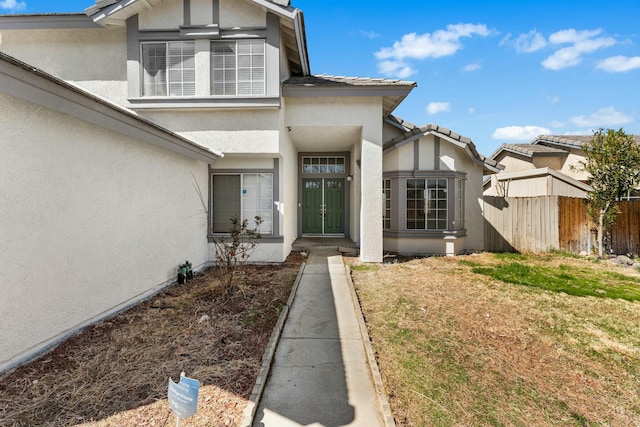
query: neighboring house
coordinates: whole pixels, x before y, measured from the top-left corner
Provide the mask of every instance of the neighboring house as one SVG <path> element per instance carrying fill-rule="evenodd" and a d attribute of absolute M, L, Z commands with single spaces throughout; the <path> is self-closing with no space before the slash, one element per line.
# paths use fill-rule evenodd
<path fill-rule="evenodd" d="M 584 172 L 576 169 L 585 158 L 583 145 L 591 140 L 592 136 L 577 135 L 551 136 L 540 135 L 529 144 L 502 144 L 489 158 L 499 163 L 503 168 L 499 173 L 486 178 L 484 184 L 484 196 L 513 197 L 531 197 L 553 195 L 570 197 L 585 198 L 587 192 L 591 188 L 588 184 L 588 175 Z M 640 144 L 640 135 L 633 135 L 636 143 Z"/>
<path fill-rule="evenodd" d="M 592 136 L 547 136 L 541 135 L 528 144 L 503 144 L 489 157 L 505 168 L 498 173 L 486 179 L 484 183 L 484 196 L 513 197 L 531 197 L 553 195 L 582 198 L 586 197 L 586 193 L 590 188 L 587 182 L 587 177 L 585 173 L 575 169 L 585 157 L 581 146 L 590 140 Z"/>
<path fill-rule="evenodd" d="M 253 261 L 283 262 L 297 238 L 304 235 L 349 237 L 358 244 L 363 262 L 381 262 L 384 250 L 414 254 L 452 254 L 483 249 L 481 176 L 497 172 L 496 162 L 480 156 L 469 139 L 432 124 L 419 128 L 390 115 L 416 85 L 413 81 L 310 75 L 303 14 L 284 0 L 99 0 L 82 14 L 22 15 L 0 16 L 0 150 L 0 211 L 0 244 L 3 253 L 0 310 L 0 371 L 18 363 L 83 327 L 153 293 L 174 280 L 177 265 L 187 259 L 200 268 L 211 262 L 211 239 L 227 231 L 231 215 L 264 218 L 259 230 L 262 237 Z"/>

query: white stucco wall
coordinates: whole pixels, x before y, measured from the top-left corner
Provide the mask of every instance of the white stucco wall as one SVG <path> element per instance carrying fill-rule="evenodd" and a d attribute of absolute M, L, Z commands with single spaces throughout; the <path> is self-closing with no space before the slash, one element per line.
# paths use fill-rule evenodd
<path fill-rule="evenodd" d="M 20 60 L 50 73 L 64 80 L 73 81 L 126 81 L 126 33 L 124 29 L 65 29 L 61 30 L 1 30 L 2 42 L 0 46 L 1 51 Z"/>
<path fill-rule="evenodd" d="M 139 28 L 142 30 L 157 29 L 172 29 L 176 28 L 184 23 L 184 17 L 183 0 L 165 0 L 149 9 L 142 12 L 138 15 L 139 19 Z M 199 11 L 201 1 L 194 0 L 191 7 Z M 212 14 L 209 14 L 209 24 L 211 20 Z"/>
<path fill-rule="evenodd" d="M 580 161 L 584 161 L 585 157 L 583 152 L 571 149 L 567 157 L 559 171 L 568 176 L 581 181 L 586 181 L 588 178 L 588 173 L 582 172 L 576 170 L 572 170 L 572 166 L 577 167 Z"/>
<path fill-rule="evenodd" d="M 251 5 L 250 2 L 243 0 L 220 0 L 219 12 L 220 12 L 220 28 L 249 27 L 266 27 L 266 13 L 258 7 Z"/>
<path fill-rule="evenodd" d="M 534 168 L 531 162 L 531 159 L 526 157 L 513 154 L 509 154 L 497 159 L 500 165 L 504 166 L 504 169 L 499 173 L 509 173 L 516 172 L 533 169 Z"/>
<path fill-rule="evenodd" d="M 291 139 L 288 132 L 280 132 L 280 191 L 281 197 L 280 206 L 278 207 L 281 233 L 284 239 L 283 246 L 283 257 L 285 257 L 290 253 L 293 242 L 298 238 L 298 184 L 299 180 L 298 169 L 298 152 Z M 283 111 L 279 118 L 281 128 L 285 130 L 285 115 Z M 286 109 L 285 104 L 282 109 Z"/>
<path fill-rule="evenodd" d="M 0 275 L 3 279 L 0 283 L 0 370 L 5 369 L 53 343 L 81 327 L 137 301 L 173 281 L 179 264 L 188 259 L 198 268 L 209 260 L 209 249 L 206 237 L 206 223 L 201 203 L 193 188 L 194 174 L 201 189 L 207 189 L 208 165 L 104 129 L 64 114 L 0 93 L 0 127 L 2 131 L 0 165 L 0 213 Z"/>
<path fill-rule="evenodd" d="M 211 109 L 209 110 L 173 111 L 140 111 L 139 114 L 176 132 L 200 144 L 220 152 L 231 154 L 269 154 L 276 155 L 280 153 L 279 109 Z"/>
<path fill-rule="evenodd" d="M 352 239 L 360 242 L 360 258 L 366 262 L 381 262 L 383 253 L 382 240 L 382 146 L 383 142 L 382 115 L 382 103 L 380 97 L 347 97 L 320 96 L 316 97 L 294 97 L 286 98 L 285 123 L 289 126 L 301 126 L 320 127 L 324 126 L 355 127 L 362 127 L 362 139 L 356 151 L 362 166 L 352 170 L 354 178 L 351 184 L 351 197 L 357 201 L 352 208 L 351 215 L 356 221 L 351 231 Z M 344 150 L 352 150 L 353 141 L 345 141 Z"/>
<path fill-rule="evenodd" d="M 467 173 L 465 184 L 465 228 L 468 232 L 464 241 L 464 249 L 471 251 L 480 251 L 484 250 L 484 221 L 482 209 L 483 207 L 483 172 L 482 167 L 472 162 L 468 157 L 464 157 L 460 162 L 461 170 Z"/>
<path fill-rule="evenodd" d="M 388 152 L 384 156 L 384 172 L 390 171 L 413 170 L 414 166 L 413 158 L 414 156 L 414 142 L 410 142 Z"/>
<path fill-rule="evenodd" d="M 384 238 L 384 247 L 386 251 L 400 253 L 406 255 L 441 255 L 452 256 L 462 254 L 469 250 L 467 248 L 466 237 L 450 238 L 445 239 L 441 238 L 387 238 Z"/>
<path fill-rule="evenodd" d="M 430 254 L 453 255 L 466 251 L 483 251 L 484 241 L 482 206 L 482 196 L 483 168 L 472 160 L 467 151 L 442 137 L 437 147 L 435 136 L 430 134 L 425 136 L 415 142 L 410 142 L 386 153 L 384 159 L 384 172 L 406 172 L 414 170 L 415 143 L 420 144 L 417 151 L 419 156 L 418 170 L 424 171 L 459 172 L 466 174 L 465 186 L 464 209 L 466 235 L 457 237 L 453 236 L 441 237 L 426 236 L 420 237 L 385 237 L 384 242 L 384 250 L 406 254 Z M 403 217 L 405 206 L 401 203 L 393 205 L 396 210 L 391 214 Z M 399 220 L 399 231 L 404 231 L 403 219 Z M 440 154 L 436 159 L 435 154 Z"/>

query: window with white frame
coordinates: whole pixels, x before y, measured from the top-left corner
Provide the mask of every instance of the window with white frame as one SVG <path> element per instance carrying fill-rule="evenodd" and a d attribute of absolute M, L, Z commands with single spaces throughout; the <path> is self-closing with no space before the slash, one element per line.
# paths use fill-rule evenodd
<path fill-rule="evenodd" d="M 345 173 L 345 156 L 304 156 L 302 159 L 302 174 L 325 174 L 338 173 L 340 174 Z"/>
<path fill-rule="evenodd" d="M 142 96 L 195 96 L 195 41 L 173 41 L 171 42 L 145 42 L 141 44 L 143 69 L 142 84 Z"/>
<path fill-rule="evenodd" d="M 261 39 L 245 40 L 215 41 L 211 42 L 211 94 L 228 96 L 245 95 L 265 95 L 265 40 Z"/>
<path fill-rule="evenodd" d="M 383 182 L 383 229 L 387 229 L 387 230 L 391 228 L 391 179 L 384 179 Z"/>
<path fill-rule="evenodd" d="M 242 173 L 240 174 L 213 174 L 211 185 L 212 213 L 211 224 L 213 233 L 227 233 L 231 226 L 231 218 L 235 216 L 241 220 L 248 220 L 249 227 L 253 228 L 255 224 L 255 217 L 259 216 L 263 221 L 258 228 L 259 233 L 269 235 L 273 233 L 273 173 Z"/>
<path fill-rule="evenodd" d="M 431 178 L 427 179 L 406 179 L 406 228 L 409 230 L 430 230 L 434 231 L 447 230 L 448 214 L 447 190 L 448 184 L 447 179 L 443 178 Z"/>

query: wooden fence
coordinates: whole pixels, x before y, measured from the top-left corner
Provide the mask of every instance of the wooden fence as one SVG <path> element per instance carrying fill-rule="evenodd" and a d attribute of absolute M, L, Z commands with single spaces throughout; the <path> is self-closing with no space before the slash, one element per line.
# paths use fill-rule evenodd
<path fill-rule="evenodd" d="M 594 225 L 587 214 L 583 199 L 554 196 L 523 198 L 508 198 L 484 196 L 485 250 L 495 252 L 540 252 L 552 249 L 558 249 L 577 253 L 582 251 L 591 252 L 597 245 Z M 616 222 L 607 232 L 605 238 L 605 246 L 607 250 L 617 254 L 640 253 L 640 200 L 620 202 L 621 213 Z"/>

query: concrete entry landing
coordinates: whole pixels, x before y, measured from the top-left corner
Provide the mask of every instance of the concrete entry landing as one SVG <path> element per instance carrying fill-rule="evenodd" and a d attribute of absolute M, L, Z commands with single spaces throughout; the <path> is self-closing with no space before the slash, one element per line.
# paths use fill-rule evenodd
<path fill-rule="evenodd" d="M 357 256 L 359 252 L 359 248 L 351 239 L 343 237 L 310 236 L 304 236 L 297 239 L 292 246 L 292 251 L 305 251 L 308 253 L 312 251 L 327 250 L 333 250 L 344 254 Z"/>
<path fill-rule="evenodd" d="M 325 427 L 351 426 L 378 427 L 393 425 L 393 420 L 383 409 L 386 405 L 381 400 L 379 373 L 374 375 L 370 361 L 373 352 L 367 348 L 368 336 L 363 329 L 364 323 L 341 256 L 335 249 L 320 249 L 316 246 L 311 251 L 308 262 L 304 269 L 292 304 L 276 349 L 269 376 L 252 423 L 252 427 L 298 427 L 302 426 Z"/>

